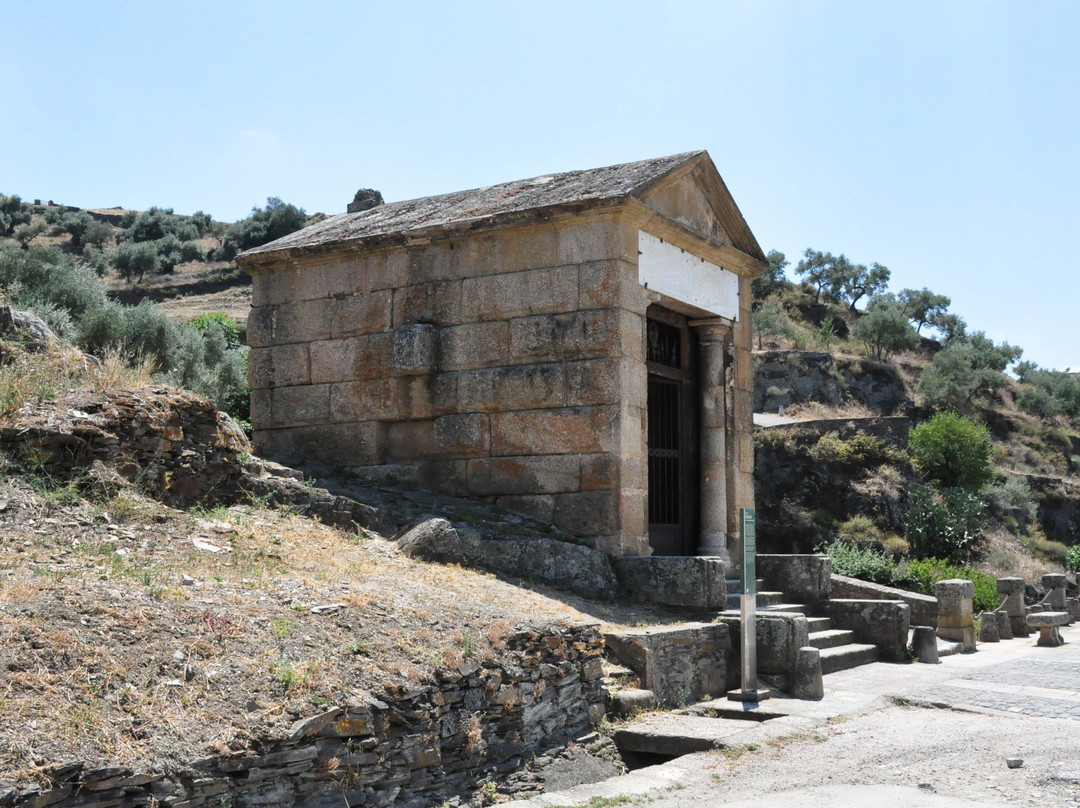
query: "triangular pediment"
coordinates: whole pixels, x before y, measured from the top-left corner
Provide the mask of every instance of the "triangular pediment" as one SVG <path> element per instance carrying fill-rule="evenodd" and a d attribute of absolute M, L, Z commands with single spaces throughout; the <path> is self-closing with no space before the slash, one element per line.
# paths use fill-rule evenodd
<path fill-rule="evenodd" d="M 759 260 L 766 260 L 764 255 L 707 153 L 702 152 L 660 179 L 634 194 L 641 202 L 667 218 L 675 221 L 716 245 L 731 246 Z"/>

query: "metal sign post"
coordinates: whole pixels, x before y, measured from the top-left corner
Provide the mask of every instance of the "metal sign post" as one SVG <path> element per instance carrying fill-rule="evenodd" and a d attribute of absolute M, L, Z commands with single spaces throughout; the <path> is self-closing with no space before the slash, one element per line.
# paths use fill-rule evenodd
<path fill-rule="evenodd" d="M 732 691 L 727 694 L 730 700 L 755 702 L 769 698 L 771 694 L 768 690 L 757 690 L 756 614 L 756 513 L 754 509 L 740 508 L 741 579 L 740 616 L 741 632 L 741 689 Z"/>

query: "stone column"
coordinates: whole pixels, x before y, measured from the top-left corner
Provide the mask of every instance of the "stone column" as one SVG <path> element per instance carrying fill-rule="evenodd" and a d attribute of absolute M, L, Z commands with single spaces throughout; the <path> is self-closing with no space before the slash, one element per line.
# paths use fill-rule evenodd
<path fill-rule="evenodd" d="M 963 652 L 968 653 L 976 650 L 973 607 L 974 585 L 972 581 L 961 579 L 950 579 L 937 582 L 935 586 L 935 595 L 938 600 L 938 619 L 937 634 L 943 639 L 963 643 Z"/>
<path fill-rule="evenodd" d="M 727 423 L 724 358 L 726 341 L 730 338 L 731 322 L 721 317 L 709 320 L 691 321 L 698 334 L 701 389 L 700 445 L 699 452 L 701 487 L 701 521 L 698 555 L 723 557 L 726 566 L 732 567 L 733 548 L 729 547 L 727 532 L 728 522 L 728 510 Z"/>
<path fill-rule="evenodd" d="M 1051 573 L 1042 575 L 1041 582 L 1048 595 L 1046 602 L 1053 611 L 1066 611 L 1065 599 L 1066 595 L 1066 575 L 1061 573 Z"/>
<path fill-rule="evenodd" d="M 1030 635 L 1025 618 L 1026 610 L 1024 599 L 1024 579 L 1019 577 L 1006 577 L 997 579 L 997 593 L 1005 598 L 1004 609 L 1008 614 L 1013 636 L 1018 637 L 1026 637 Z"/>

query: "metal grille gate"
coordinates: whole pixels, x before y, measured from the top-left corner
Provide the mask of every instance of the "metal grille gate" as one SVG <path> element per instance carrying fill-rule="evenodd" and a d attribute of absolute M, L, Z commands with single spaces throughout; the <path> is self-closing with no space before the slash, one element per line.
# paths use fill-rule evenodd
<path fill-rule="evenodd" d="M 647 330 L 646 354 L 648 371 L 648 505 L 650 546 L 656 555 L 690 555 L 696 550 L 698 517 L 697 510 L 698 492 L 696 442 L 696 411 L 697 407 L 695 353 L 686 319 L 669 311 L 650 309 Z"/>

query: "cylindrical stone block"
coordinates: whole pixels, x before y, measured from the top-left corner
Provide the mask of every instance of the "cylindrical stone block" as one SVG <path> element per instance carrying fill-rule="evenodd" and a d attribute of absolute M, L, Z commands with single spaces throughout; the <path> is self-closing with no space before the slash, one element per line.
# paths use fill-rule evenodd
<path fill-rule="evenodd" d="M 919 663 L 936 664 L 940 662 L 937 647 L 937 637 L 935 629 L 929 626 L 913 626 L 913 648 Z"/>
<path fill-rule="evenodd" d="M 824 693 L 819 649 L 808 646 L 799 648 L 797 655 L 795 669 L 792 678 L 790 694 L 793 698 L 804 699 L 819 699 L 823 697 Z"/>
<path fill-rule="evenodd" d="M 994 643 L 1000 641 L 996 613 L 983 611 L 980 615 L 978 625 L 978 640 L 981 642 L 987 642 Z"/>
<path fill-rule="evenodd" d="M 1001 640 L 1012 640 L 1014 637 L 1012 629 L 1011 618 L 1006 610 L 1000 609 L 992 614 L 997 617 L 998 630 L 999 636 Z"/>
<path fill-rule="evenodd" d="M 1043 574 L 1041 581 L 1043 588 L 1049 594 L 1048 603 L 1053 610 L 1061 611 L 1065 610 L 1065 597 L 1066 575 L 1062 573 Z"/>

